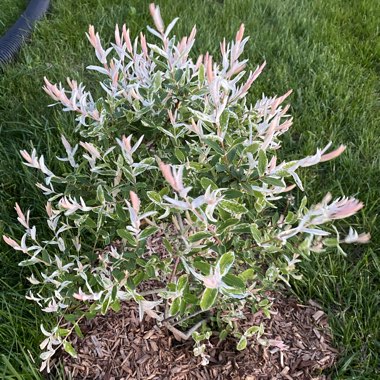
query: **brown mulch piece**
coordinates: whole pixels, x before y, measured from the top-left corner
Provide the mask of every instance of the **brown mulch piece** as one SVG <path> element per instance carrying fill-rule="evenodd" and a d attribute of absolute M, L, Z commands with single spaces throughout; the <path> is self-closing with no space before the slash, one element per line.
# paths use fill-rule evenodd
<path fill-rule="evenodd" d="M 338 351 L 331 347 L 331 337 L 325 313 L 311 300 L 307 306 L 298 304 L 295 299 L 279 296 L 274 300 L 271 310 L 275 313 L 267 320 L 259 312 L 254 315 L 247 312 L 250 317 L 242 325 L 264 322 L 265 330 L 264 338 L 272 345 L 262 346 L 254 337 L 250 339 L 247 349 L 243 351 L 236 351 L 236 341 L 232 337 L 220 343 L 217 336 L 211 338 L 207 350 L 211 362 L 206 366 L 201 365 L 201 358 L 193 356 L 193 341 L 178 342 L 165 328 L 159 328 L 154 320 L 146 316 L 144 321 L 140 324 L 136 305 L 130 302 L 123 305 L 120 313 L 110 312 L 104 316 L 98 316 L 91 320 L 83 322 L 81 326 L 85 338 L 73 337 L 71 341 L 79 356 L 75 359 L 62 352 L 60 359 L 64 364 L 64 369 L 68 379 L 115 380 L 229 380 L 273 380 L 277 379 L 298 380 L 324 380 L 328 378 L 320 372 L 330 367 L 336 362 Z"/>

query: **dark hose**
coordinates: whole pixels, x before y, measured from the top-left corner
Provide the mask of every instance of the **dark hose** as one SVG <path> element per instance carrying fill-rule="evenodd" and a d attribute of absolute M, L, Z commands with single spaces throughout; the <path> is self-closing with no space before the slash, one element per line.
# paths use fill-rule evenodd
<path fill-rule="evenodd" d="M 0 40 L 0 65 L 4 64 L 12 60 L 20 49 L 23 43 L 30 35 L 35 22 L 43 17 L 49 6 L 50 0 L 30 0 L 26 10 L 15 23 Z"/>

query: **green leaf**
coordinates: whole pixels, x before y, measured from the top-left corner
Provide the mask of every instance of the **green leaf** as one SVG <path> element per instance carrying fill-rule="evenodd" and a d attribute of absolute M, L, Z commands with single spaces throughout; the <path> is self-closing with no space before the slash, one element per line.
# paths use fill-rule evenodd
<path fill-rule="evenodd" d="M 75 332 L 79 338 L 83 338 L 84 336 L 78 324 L 76 323 L 75 322 L 74 327 Z"/>
<path fill-rule="evenodd" d="M 211 270 L 210 264 L 203 261 L 201 261 L 198 259 L 199 260 L 194 260 L 193 266 L 197 269 L 201 271 L 203 275 L 209 275 L 210 273 L 210 268 Z"/>
<path fill-rule="evenodd" d="M 258 326 L 250 326 L 252 327 L 248 328 L 244 334 L 247 338 L 251 337 L 255 334 L 260 331 L 260 327 Z"/>
<path fill-rule="evenodd" d="M 224 152 L 220 145 L 217 141 L 211 140 L 210 138 L 206 138 L 205 137 L 204 142 L 208 145 L 217 153 L 223 156 Z"/>
<path fill-rule="evenodd" d="M 285 184 L 283 180 L 278 178 L 270 177 L 265 177 L 261 179 L 262 181 L 263 182 L 269 185 L 277 186 L 280 187 L 284 188 L 285 186 Z"/>
<path fill-rule="evenodd" d="M 245 349 L 247 346 L 247 340 L 246 336 L 243 335 L 240 339 L 237 345 L 237 350 L 241 351 Z"/>
<path fill-rule="evenodd" d="M 328 247 L 336 247 L 340 244 L 339 243 L 338 239 L 334 238 L 327 238 L 323 240 L 323 244 Z"/>
<path fill-rule="evenodd" d="M 163 239 L 163 243 L 165 247 L 168 252 L 168 253 L 173 254 L 173 248 L 168 239 L 164 237 Z"/>
<path fill-rule="evenodd" d="M 177 287 L 176 287 L 178 292 L 182 292 L 185 288 L 187 286 L 188 280 L 188 275 L 186 274 L 179 276 L 177 283 Z"/>
<path fill-rule="evenodd" d="M 148 198 L 153 202 L 156 204 L 160 204 L 162 202 L 162 198 L 160 194 L 154 191 L 148 191 L 147 194 Z"/>
<path fill-rule="evenodd" d="M 219 339 L 222 341 L 226 339 L 229 333 L 230 332 L 226 329 L 222 330 L 219 334 Z"/>
<path fill-rule="evenodd" d="M 249 280 L 253 280 L 255 277 L 254 269 L 250 268 L 239 274 L 239 276 L 243 281 L 244 283 L 248 281 Z"/>
<path fill-rule="evenodd" d="M 220 124 L 223 129 L 224 131 L 227 126 L 228 128 L 228 125 L 230 117 L 230 111 L 228 110 L 224 110 L 221 115 L 220 118 Z"/>
<path fill-rule="evenodd" d="M 248 212 L 248 211 L 245 206 L 237 202 L 227 200 L 223 200 L 219 203 L 219 207 L 228 212 L 231 214 L 242 214 Z"/>
<path fill-rule="evenodd" d="M 117 204 L 115 209 L 116 211 L 117 216 L 119 220 L 125 222 L 127 219 L 127 215 L 123 208 L 121 204 Z"/>
<path fill-rule="evenodd" d="M 136 276 L 133 277 L 133 281 L 136 288 L 142 281 L 143 281 L 145 276 L 145 272 L 143 271 L 139 272 L 138 272 Z"/>
<path fill-rule="evenodd" d="M 121 300 L 117 299 L 111 304 L 111 309 L 115 312 L 119 312 L 121 310 L 121 306 L 120 301 Z"/>
<path fill-rule="evenodd" d="M 145 268 L 147 264 L 147 261 L 141 258 L 137 258 L 136 260 L 136 264 L 137 264 L 142 267 Z"/>
<path fill-rule="evenodd" d="M 244 195 L 243 194 L 241 191 L 234 189 L 229 189 L 225 191 L 224 190 L 225 199 L 233 199 L 240 198 Z"/>
<path fill-rule="evenodd" d="M 186 158 L 183 152 L 179 148 L 175 148 L 174 153 L 179 162 L 184 163 L 186 160 Z"/>
<path fill-rule="evenodd" d="M 64 314 L 63 316 L 66 321 L 73 323 L 75 323 L 78 318 L 78 316 L 74 314 Z"/>
<path fill-rule="evenodd" d="M 271 302 L 267 299 L 264 299 L 260 301 L 257 306 L 259 307 L 259 308 L 268 306 L 270 303 Z"/>
<path fill-rule="evenodd" d="M 101 185 L 98 185 L 97 190 L 97 195 L 96 197 L 98 201 L 102 204 L 106 203 L 105 202 L 104 190 L 103 189 Z"/>
<path fill-rule="evenodd" d="M 136 180 L 134 176 L 129 167 L 125 166 L 124 165 L 121 169 L 123 173 L 123 174 L 126 178 L 127 179 L 133 184 L 135 184 Z"/>
<path fill-rule="evenodd" d="M 101 314 L 104 315 L 106 314 L 109 308 L 112 301 L 110 297 L 108 298 L 106 298 L 103 302 L 101 308 Z"/>
<path fill-rule="evenodd" d="M 172 134 L 174 133 L 169 132 L 168 130 L 161 127 L 157 126 L 157 129 L 167 135 L 172 138 L 174 138 L 176 137 Z"/>
<path fill-rule="evenodd" d="M 173 301 L 170 308 L 170 316 L 172 316 L 176 315 L 179 311 L 181 303 L 181 299 L 182 298 L 178 297 L 173 300 Z"/>
<path fill-rule="evenodd" d="M 157 232 L 158 228 L 159 227 L 151 226 L 146 228 L 145 228 L 140 235 L 139 239 L 140 238 L 142 240 L 147 238 L 152 235 L 156 232 Z"/>
<path fill-rule="evenodd" d="M 245 146 L 244 153 L 250 153 L 255 154 L 259 148 L 261 144 L 259 142 L 255 142 L 250 145 L 246 147 Z"/>
<path fill-rule="evenodd" d="M 241 223 L 237 225 L 231 230 L 232 233 L 236 233 L 243 234 L 250 233 L 250 224 L 248 223 Z"/>
<path fill-rule="evenodd" d="M 218 234 L 222 234 L 225 230 L 232 226 L 233 226 L 240 222 L 239 221 L 238 219 L 231 218 L 217 225 L 217 230 Z"/>
<path fill-rule="evenodd" d="M 218 188 L 218 187 L 211 179 L 204 177 L 200 180 L 202 188 L 206 190 L 209 186 L 212 190 L 217 190 Z"/>
<path fill-rule="evenodd" d="M 228 273 L 232 266 L 235 260 L 235 255 L 233 252 L 229 252 L 224 254 L 223 254 L 219 260 L 217 265 L 219 266 L 221 275 L 222 277 L 226 275 Z"/>
<path fill-rule="evenodd" d="M 260 232 L 257 224 L 253 223 L 254 224 L 251 224 L 250 228 L 252 236 L 256 243 L 259 243 L 261 240 L 261 234 Z"/>
<path fill-rule="evenodd" d="M 39 262 L 39 260 L 37 258 L 33 257 L 30 259 L 29 259 L 22 261 L 17 265 L 22 267 L 25 266 L 33 265 Z"/>
<path fill-rule="evenodd" d="M 196 171 L 201 172 L 199 171 L 204 171 L 204 165 L 201 163 L 195 162 L 191 162 L 188 164 L 190 168 L 195 170 Z"/>
<path fill-rule="evenodd" d="M 117 229 L 117 231 L 116 231 L 118 235 L 119 236 L 124 239 L 126 239 L 129 244 L 134 245 L 136 244 L 136 242 L 133 236 L 130 232 L 125 229 Z"/>
<path fill-rule="evenodd" d="M 228 273 L 223 277 L 223 282 L 227 285 L 240 290 L 243 289 L 245 289 L 245 285 L 242 279 L 239 277 L 235 275 Z"/>
<path fill-rule="evenodd" d="M 68 354 L 74 358 L 77 358 L 77 354 L 74 348 L 70 342 L 64 341 L 63 344 L 64 349 Z"/>
<path fill-rule="evenodd" d="M 201 64 L 199 68 L 198 75 L 198 79 L 201 84 L 203 84 L 205 77 L 205 68 L 203 64 Z"/>
<path fill-rule="evenodd" d="M 85 219 L 84 226 L 85 226 L 89 228 L 90 229 L 96 228 L 97 224 L 96 223 L 92 218 L 88 217 Z"/>
<path fill-rule="evenodd" d="M 147 170 L 152 168 L 152 164 L 154 163 L 154 159 L 151 157 L 144 159 L 138 163 L 137 163 L 135 168 L 133 170 L 134 176 L 137 176 L 141 174 Z"/>
<path fill-rule="evenodd" d="M 230 149 L 227 154 L 227 158 L 228 162 L 232 163 L 234 159 L 235 158 L 238 151 L 242 146 L 242 144 L 237 144 L 230 148 Z"/>
<path fill-rule="evenodd" d="M 210 237 L 212 236 L 212 234 L 208 232 L 205 232 L 201 231 L 203 232 L 198 232 L 188 237 L 189 242 L 193 243 Z"/>
<path fill-rule="evenodd" d="M 288 224 L 294 224 L 298 219 L 297 215 L 290 211 L 289 211 L 285 219 L 285 223 Z"/>
<path fill-rule="evenodd" d="M 254 205 L 256 211 L 259 213 L 262 211 L 263 211 L 267 204 L 266 200 L 262 197 L 261 198 L 257 198 L 257 199 Z"/>
<path fill-rule="evenodd" d="M 161 72 L 157 71 L 153 78 L 153 86 L 152 88 L 154 92 L 157 92 L 161 87 L 162 80 L 161 73 Z"/>
<path fill-rule="evenodd" d="M 305 195 L 302 199 L 301 203 L 298 209 L 298 211 L 301 215 L 306 207 L 307 203 L 307 198 Z"/>
<path fill-rule="evenodd" d="M 99 231 L 104 225 L 104 223 L 105 215 L 101 212 L 98 213 L 97 224 L 97 231 Z"/>
<path fill-rule="evenodd" d="M 59 328 L 58 330 L 58 334 L 60 337 L 64 337 L 68 335 L 69 335 L 70 331 L 71 330 L 67 329 Z"/>
<path fill-rule="evenodd" d="M 203 294 L 200 302 L 200 306 L 203 311 L 206 310 L 210 309 L 212 307 L 216 300 L 218 292 L 218 289 L 214 289 L 206 288 Z"/>
<path fill-rule="evenodd" d="M 223 173 L 228 172 L 228 166 L 223 164 L 217 163 L 216 165 L 215 163 L 215 168 L 218 173 Z M 228 177 L 225 178 L 228 180 Z"/>
<path fill-rule="evenodd" d="M 258 172 L 260 177 L 264 175 L 268 165 L 268 162 L 267 157 L 265 151 L 264 151 L 260 149 L 259 151 L 258 164 Z"/>
<path fill-rule="evenodd" d="M 178 82 L 180 81 L 184 72 L 182 69 L 177 69 L 175 73 L 175 81 Z"/>

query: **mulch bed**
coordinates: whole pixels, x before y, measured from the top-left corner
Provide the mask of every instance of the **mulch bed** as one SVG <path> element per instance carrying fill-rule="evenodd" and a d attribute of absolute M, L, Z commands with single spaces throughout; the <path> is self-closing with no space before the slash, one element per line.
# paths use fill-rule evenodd
<path fill-rule="evenodd" d="M 331 346 L 331 337 L 326 316 L 316 303 L 310 301 L 308 305 L 300 305 L 293 297 L 286 298 L 282 295 L 274 298 L 271 310 L 275 313 L 269 319 L 265 319 L 260 313 L 253 315 L 247 312 L 247 320 L 241 322 L 248 324 L 263 322 L 265 327 L 264 337 L 270 344 L 266 346 L 258 344 L 254 337 L 250 339 L 247 349 L 240 352 L 236 350 L 236 341 L 231 338 L 219 343 L 218 336 L 211 337 L 207 352 L 210 362 L 207 366 L 201 365 L 201 358 L 193 356 L 193 340 L 179 342 L 164 328 L 159 328 L 153 319 L 146 316 L 143 322 L 139 322 L 137 307 L 132 303 L 125 303 L 119 313 L 110 312 L 104 316 L 98 316 L 91 320 L 82 322 L 81 328 L 85 338 L 73 337 L 71 342 L 79 354 L 75 359 L 62 352 L 60 359 L 63 363 L 67 379 L 116 380 L 230 380 L 273 380 L 277 379 L 298 380 L 308 379 L 321 380 L 327 379 L 326 375 L 321 374 L 322 370 L 329 368 L 336 362 L 338 351 Z M 276 348 L 276 342 L 282 342 L 281 346 Z"/>

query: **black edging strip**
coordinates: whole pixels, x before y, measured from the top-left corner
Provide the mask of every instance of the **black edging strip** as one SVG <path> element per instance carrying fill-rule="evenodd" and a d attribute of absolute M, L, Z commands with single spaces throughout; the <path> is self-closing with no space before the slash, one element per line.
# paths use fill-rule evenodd
<path fill-rule="evenodd" d="M 50 0 L 30 0 L 25 12 L 21 15 L 14 25 L 8 30 L 4 36 L 0 38 L 0 65 L 5 64 L 12 60 L 18 52 L 24 42 L 31 34 L 35 22 L 42 18 L 49 6 Z"/>

